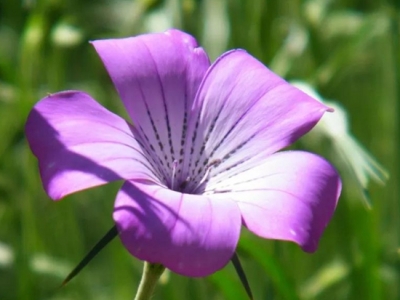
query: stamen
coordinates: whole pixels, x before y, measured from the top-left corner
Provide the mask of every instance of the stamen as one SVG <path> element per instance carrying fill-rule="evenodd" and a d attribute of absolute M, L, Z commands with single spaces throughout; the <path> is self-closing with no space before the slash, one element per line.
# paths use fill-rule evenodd
<path fill-rule="evenodd" d="M 197 185 L 194 187 L 192 193 L 195 193 L 199 188 L 200 187 L 207 181 L 208 181 L 209 175 L 211 171 L 212 168 L 217 166 L 223 161 L 220 159 L 213 159 L 207 166 L 207 168 L 204 175 Z"/>
<path fill-rule="evenodd" d="M 174 190 L 175 182 L 176 172 L 178 164 L 178 161 L 176 160 L 173 161 L 172 174 L 171 185 L 171 189 Z"/>

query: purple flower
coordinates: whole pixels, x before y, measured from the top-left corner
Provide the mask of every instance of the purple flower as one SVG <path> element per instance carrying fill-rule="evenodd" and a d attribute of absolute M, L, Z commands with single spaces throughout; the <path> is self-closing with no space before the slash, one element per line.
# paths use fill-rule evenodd
<path fill-rule="evenodd" d="M 108 71 L 134 125 L 124 120 L 101 106 L 86 93 L 78 91 L 67 91 L 47 96 L 35 105 L 27 120 L 26 131 L 28 140 L 33 152 L 38 158 L 43 187 L 52 199 L 57 200 L 71 193 L 121 179 L 125 181 L 116 197 L 113 216 L 123 244 L 134 257 L 154 263 L 160 263 L 177 273 L 188 276 L 206 276 L 224 267 L 232 257 L 238 242 L 242 224 L 255 234 L 263 238 L 293 241 L 309 252 L 315 251 L 320 237 L 335 209 L 341 188 L 340 178 L 334 168 L 325 160 L 313 154 L 299 151 L 276 152 L 292 143 L 311 129 L 329 108 L 288 84 L 243 50 L 235 50 L 225 53 L 210 65 L 207 55 L 191 36 L 176 30 L 170 30 L 165 33 L 143 35 L 131 38 L 95 41 L 93 44 Z"/>

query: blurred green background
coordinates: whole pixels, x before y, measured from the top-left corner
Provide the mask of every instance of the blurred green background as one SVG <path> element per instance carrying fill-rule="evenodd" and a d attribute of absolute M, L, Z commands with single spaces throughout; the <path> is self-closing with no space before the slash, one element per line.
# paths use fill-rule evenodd
<path fill-rule="evenodd" d="M 310 83 L 324 98 L 336 100 L 347 111 L 352 132 L 358 140 L 391 174 L 385 186 L 370 182 L 369 189 L 373 209 L 367 210 L 353 172 L 332 146 L 334 140 L 313 138 L 313 134 L 294 146 L 324 155 L 336 164 L 344 179 L 344 190 L 334 217 L 321 241 L 319 250 L 313 255 L 304 253 L 295 244 L 258 239 L 243 230 L 238 251 L 256 299 L 400 299 L 400 260 L 399 143 L 400 1 L 394 0 L 284 0 L 135 0 L 1 0 L 0 5 L 0 299 L 133 299 L 143 264 L 130 256 L 116 238 L 72 281 L 62 289 L 56 289 L 67 274 L 113 224 L 111 216 L 114 197 L 121 183 L 116 183 L 77 194 L 55 203 L 48 199 L 41 186 L 36 160 L 30 152 L 24 134 L 24 122 L 29 111 L 36 102 L 48 93 L 69 89 L 80 89 L 88 92 L 109 109 L 124 114 L 121 104 L 106 72 L 88 40 L 128 36 L 176 27 L 193 34 L 209 53 L 212 60 L 229 48 L 244 48 L 287 80 L 300 80 Z M 228 267 L 207 278 L 193 279 L 170 273 L 164 275 L 153 299 L 248 299 L 232 266 Z M 346 155 L 360 157 L 358 153 L 350 149 Z"/>

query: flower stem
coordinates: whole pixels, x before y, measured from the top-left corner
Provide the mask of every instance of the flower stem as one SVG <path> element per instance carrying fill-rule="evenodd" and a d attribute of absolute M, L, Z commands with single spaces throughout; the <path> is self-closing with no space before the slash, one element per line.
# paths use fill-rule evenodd
<path fill-rule="evenodd" d="M 158 280 L 165 269 L 164 265 L 158 264 L 153 264 L 146 262 L 145 261 L 142 277 L 135 297 L 134 300 L 146 300 L 150 299 L 153 293 L 153 292 Z"/>

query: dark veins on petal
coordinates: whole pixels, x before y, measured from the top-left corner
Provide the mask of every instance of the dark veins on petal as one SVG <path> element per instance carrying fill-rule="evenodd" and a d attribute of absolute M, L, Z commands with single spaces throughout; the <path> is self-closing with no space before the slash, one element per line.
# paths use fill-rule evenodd
<path fill-rule="evenodd" d="M 241 166 L 252 157 L 244 157 L 240 160 L 228 164 L 229 159 L 261 133 L 261 129 L 248 136 L 247 139 L 237 144 L 234 148 L 229 150 L 223 157 L 215 157 L 216 153 L 224 144 L 231 135 L 238 129 L 254 107 L 263 98 L 264 94 L 250 104 L 234 123 L 211 149 L 207 149 L 211 135 L 215 132 L 224 110 L 226 102 L 221 104 L 210 123 L 205 133 L 200 133 L 200 125 L 203 106 L 196 114 L 196 116 L 190 116 L 189 111 L 186 87 L 185 88 L 184 107 L 182 117 L 182 125 L 181 132 L 176 133 L 171 125 L 171 117 L 169 113 L 165 91 L 162 80 L 158 77 L 159 85 L 161 89 L 162 99 L 162 109 L 164 116 L 166 129 L 158 128 L 151 110 L 144 96 L 142 97 L 151 128 L 154 138 L 149 136 L 150 132 L 146 132 L 139 124 L 136 133 L 136 137 L 143 149 L 153 169 L 157 174 L 161 182 L 170 189 L 184 193 L 195 194 L 202 194 L 206 189 L 206 185 L 212 177 L 225 173 Z M 175 152 L 173 138 L 175 134 L 180 134 L 180 150 Z M 188 136 L 188 121 L 190 117 L 196 118 L 193 131 L 191 132 L 191 136 Z M 230 178 L 240 174 L 240 170 L 234 173 L 222 177 Z M 187 158 L 187 167 L 182 166 Z M 233 87 L 229 94 L 235 92 Z M 157 65 L 154 61 L 154 66 L 157 70 Z M 166 145 L 162 141 L 168 141 Z M 200 138 L 203 140 L 198 144 Z"/>

